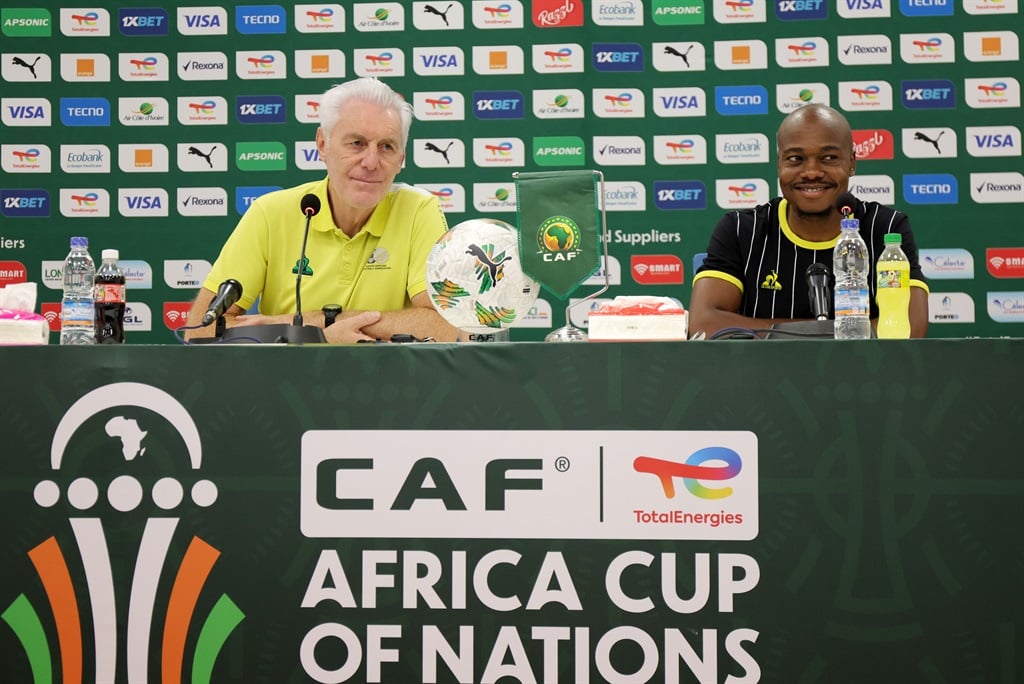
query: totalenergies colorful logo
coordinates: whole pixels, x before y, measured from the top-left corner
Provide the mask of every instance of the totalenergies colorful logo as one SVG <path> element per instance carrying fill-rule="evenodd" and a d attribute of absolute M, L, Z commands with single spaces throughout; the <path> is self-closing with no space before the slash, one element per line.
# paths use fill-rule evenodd
<path fill-rule="evenodd" d="M 979 84 L 977 87 L 984 95 L 989 97 L 993 96 L 1000 97 L 1004 97 L 1008 88 L 1007 84 L 1004 82 L 997 82 L 989 85 L 983 84 Z"/>
<path fill-rule="evenodd" d="M 39 148 L 30 148 L 25 150 L 16 150 L 12 151 L 12 155 L 18 158 L 19 161 L 25 163 L 37 163 L 41 154 Z"/>
<path fill-rule="evenodd" d="M 800 44 L 793 44 L 787 45 L 787 49 L 793 52 L 795 57 L 810 57 L 814 55 L 817 47 L 816 42 L 808 40 Z"/>
<path fill-rule="evenodd" d="M 738 453 L 730 448 L 714 446 L 700 449 L 688 457 L 684 463 L 645 456 L 640 456 L 635 459 L 633 464 L 635 472 L 652 474 L 660 480 L 666 498 L 675 498 L 675 478 L 681 478 L 686 489 L 693 495 L 703 499 L 720 499 L 732 496 L 733 487 L 723 487 L 713 488 L 704 486 L 700 481 L 720 481 L 734 479 L 742 469 L 742 462 Z M 725 465 L 704 465 L 712 460 Z"/>
<path fill-rule="evenodd" d="M 128 590 L 117 592 L 109 541 L 124 540 L 124 525 L 119 522 L 107 530 L 97 512 L 102 498 L 100 483 L 88 476 L 60 477 L 64 456 L 78 429 L 98 413 L 120 407 L 150 410 L 170 423 L 183 441 L 192 471 L 198 473 L 201 463 L 201 443 L 196 425 L 182 405 L 166 392 L 148 385 L 126 382 L 102 386 L 84 395 L 67 410 L 53 434 L 50 457 L 54 478 L 39 481 L 32 492 L 35 503 L 42 508 L 55 508 L 63 498 L 69 510 L 79 511 L 68 518 L 75 544 L 62 546 L 55 535 L 48 537 L 28 551 L 52 614 L 56 644 L 51 643 L 37 606 L 24 594 L 19 594 L 0 616 L 11 627 L 26 653 L 34 682 L 52 682 L 58 666 L 62 683 L 156 681 L 149 673 L 152 648 L 159 648 L 160 682 L 177 684 L 183 682 L 187 644 L 193 644 L 187 679 L 194 683 L 208 684 L 219 651 L 245 615 L 228 596 L 222 593 L 205 616 L 195 614 L 199 596 L 221 552 L 194 535 L 176 566 L 165 605 L 160 581 L 164 571 L 180 519 L 172 512 L 191 504 L 206 509 L 214 504 L 219 493 L 214 482 L 198 477 L 187 483 L 171 477 L 160 478 L 147 490 L 133 475 L 118 475 L 105 485 L 105 499 L 118 515 L 136 515 L 148 503 L 169 514 L 145 518 Z M 119 438 L 125 462 L 145 458 L 147 432 L 132 418 L 113 416 L 104 425 L 107 435 Z M 92 639 L 82 619 L 91 616 Z M 86 662 L 96 668 L 94 673 L 85 674 Z M 127 597 L 127 606 L 116 605 L 121 596 Z M 68 563 L 71 549 L 79 556 Z M 86 655 L 87 646 L 94 646 L 94 654 Z"/>
<path fill-rule="evenodd" d="M 730 10 L 742 12 L 748 12 L 752 11 L 754 4 L 754 0 L 728 0 L 724 3 Z"/>
<path fill-rule="evenodd" d="M 247 61 L 251 66 L 252 68 L 265 70 L 274 68 L 275 58 L 272 54 L 267 54 L 260 57 L 248 57 Z"/>
<path fill-rule="evenodd" d="M 369 54 L 365 55 L 365 59 L 371 63 L 374 67 L 389 67 L 394 57 L 393 53 L 389 52 L 383 52 L 378 54 Z"/>
<path fill-rule="evenodd" d="M 90 207 L 95 206 L 99 199 L 98 193 L 94 192 L 90 192 L 85 194 L 72 194 L 70 198 L 79 206 L 83 206 Z"/>
<path fill-rule="evenodd" d="M 932 53 L 939 51 L 942 45 L 942 41 L 939 37 L 934 37 L 926 40 L 916 40 L 912 41 L 913 45 L 918 48 L 923 52 Z"/>
<path fill-rule="evenodd" d="M 876 85 L 872 85 L 865 88 L 851 88 L 850 92 L 858 97 L 858 99 L 872 100 L 877 99 L 880 92 L 880 87 Z"/>
<path fill-rule="evenodd" d="M 207 100 L 200 103 L 189 103 L 188 107 L 194 111 L 198 115 L 214 115 L 217 105 L 216 101 L 211 100 Z"/>
<path fill-rule="evenodd" d="M 552 62 L 557 63 L 564 63 L 569 61 L 572 55 L 572 50 L 569 48 L 562 48 L 558 50 L 545 50 L 543 53 L 544 56 L 549 57 Z"/>
<path fill-rule="evenodd" d="M 325 8 L 318 11 L 311 10 L 306 12 L 306 15 L 310 17 L 313 21 L 326 23 L 332 21 L 334 14 L 334 10 L 330 8 Z"/>
<path fill-rule="evenodd" d="M 132 66 L 146 72 L 150 72 L 156 69 L 158 62 L 157 58 L 151 56 L 143 59 L 130 59 L 129 62 Z"/>
<path fill-rule="evenodd" d="M 631 93 L 625 92 L 618 95 L 605 95 L 604 98 L 612 107 L 627 106 L 633 98 Z"/>
<path fill-rule="evenodd" d="M 499 18 L 504 19 L 508 18 L 512 8 L 510 4 L 503 4 L 496 6 L 485 6 L 482 10 L 493 18 Z"/>
<path fill-rule="evenodd" d="M 691 153 L 695 147 L 695 143 L 693 139 L 686 138 L 677 142 L 669 141 L 664 144 L 668 147 L 671 153 L 678 154 L 684 154 Z"/>
<path fill-rule="evenodd" d="M 453 102 L 453 97 L 449 95 L 446 95 L 438 98 L 425 98 L 425 102 L 430 105 L 432 109 L 449 110 Z"/>
<path fill-rule="evenodd" d="M 756 194 L 757 187 L 755 183 L 749 182 L 741 186 L 729 185 L 727 190 L 731 192 L 737 197 L 750 198 L 754 197 Z"/>
<path fill-rule="evenodd" d="M 71 19 L 81 26 L 83 25 L 90 27 L 94 26 L 98 23 L 99 16 L 97 12 L 89 12 L 85 14 L 72 14 Z"/>
<path fill-rule="evenodd" d="M 505 141 L 499 144 L 485 144 L 484 149 L 489 153 L 499 156 L 509 156 L 513 150 L 513 143 Z"/>

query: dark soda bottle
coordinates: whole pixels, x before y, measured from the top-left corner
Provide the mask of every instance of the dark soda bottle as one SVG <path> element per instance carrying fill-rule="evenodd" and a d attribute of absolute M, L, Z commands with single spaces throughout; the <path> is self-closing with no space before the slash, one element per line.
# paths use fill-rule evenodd
<path fill-rule="evenodd" d="M 94 281 L 95 331 L 96 342 L 100 344 L 119 344 L 125 342 L 124 323 L 126 304 L 126 276 L 118 264 L 119 252 L 115 249 L 104 249 L 102 253 L 102 262 L 96 273 Z"/>

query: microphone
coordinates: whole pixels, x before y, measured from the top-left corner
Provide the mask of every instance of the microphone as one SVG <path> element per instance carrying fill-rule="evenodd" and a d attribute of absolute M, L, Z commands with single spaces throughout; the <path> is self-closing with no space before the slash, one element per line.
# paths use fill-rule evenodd
<path fill-rule="evenodd" d="M 231 279 L 227 279 L 221 283 L 215 296 L 211 302 L 208 309 L 201 319 L 200 327 L 204 327 L 212 323 L 222 316 L 242 295 L 242 286 L 237 280 Z"/>
<path fill-rule="evenodd" d="M 828 265 L 815 262 L 808 266 L 805 277 L 808 288 L 808 293 L 811 309 L 816 320 L 827 320 L 830 310 L 829 303 L 832 298 L 830 291 L 829 282 L 831 274 Z"/>
<path fill-rule="evenodd" d="M 845 192 L 837 198 L 835 206 L 844 218 L 851 218 L 852 217 L 857 206 L 857 200 L 850 192 Z"/>
<path fill-rule="evenodd" d="M 319 213 L 321 206 L 321 201 L 318 196 L 308 193 L 301 198 L 300 207 L 306 218 L 300 257 L 296 269 L 297 274 L 296 285 L 296 312 L 293 319 L 293 326 L 303 326 L 301 300 L 301 280 L 307 267 L 306 246 L 312 217 Z"/>

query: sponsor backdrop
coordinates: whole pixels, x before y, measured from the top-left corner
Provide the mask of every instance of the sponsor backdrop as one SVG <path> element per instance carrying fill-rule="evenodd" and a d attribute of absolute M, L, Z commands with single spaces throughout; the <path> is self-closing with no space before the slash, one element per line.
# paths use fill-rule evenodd
<path fill-rule="evenodd" d="M 616 294 L 667 294 L 688 302 L 692 274 L 718 216 L 726 209 L 752 206 L 776 193 L 773 136 L 782 115 L 808 102 L 827 102 L 845 112 L 854 127 L 859 165 L 851 187 L 859 196 L 896 205 L 911 215 L 931 286 L 931 336 L 1016 335 L 1024 315 L 1024 250 L 1015 216 L 1024 201 L 1021 167 L 1020 0 L 442 0 L 422 2 L 101 7 L 45 4 L 1 9 L 0 282 L 39 281 L 43 313 L 56 315 L 62 261 L 70 235 L 87 235 L 94 258 L 106 247 L 118 247 L 129 277 L 129 341 L 168 342 L 224 239 L 253 198 L 268 190 L 319 177 L 324 171 L 313 144 L 319 94 L 335 82 L 366 74 L 384 78 L 415 105 L 416 115 L 401 179 L 438 195 L 452 224 L 481 215 L 515 222 L 513 171 L 595 168 L 605 172 L 611 259 L 606 266 Z M 564 322 L 564 303 L 546 292 L 512 339 L 537 339 Z M 594 292 L 605 271 L 601 270 L 573 296 Z M 296 251 L 302 223 L 296 208 Z M 586 309 L 571 322 L 585 327 Z"/>
<path fill-rule="evenodd" d="M 0 553 L 0 681 L 11 682 L 480 683 L 570 683 L 1023 682 L 1020 507 L 1024 477 L 1018 446 L 1024 410 L 1012 397 L 1024 381 L 1021 339 L 926 340 L 914 345 L 791 341 L 768 345 L 699 345 L 683 356 L 675 345 L 393 345 L 308 350 L 127 345 L 109 349 L 6 348 L 0 355 L 7 382 L 24 390 L 0 415 L 5 455 Z M 852 355 L 865 360 L 861 378 L 827 387 L 802 369 L 809 363 L 827 377 L 842 376 Z M 261 366 L 259 380 L 223 371 L 240 363 Z M 344 383 L 327 370 L 345 367 Z"/>

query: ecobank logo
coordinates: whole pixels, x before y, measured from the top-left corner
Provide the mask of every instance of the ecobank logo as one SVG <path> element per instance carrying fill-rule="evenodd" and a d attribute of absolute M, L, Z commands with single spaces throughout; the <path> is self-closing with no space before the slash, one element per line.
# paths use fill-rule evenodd
<path fill-rule="evenodd" d="M 185 407 L 165 391 L 145 384 L 124 382 L 103 386 L 88 392 L 69 407 L 54 430 L 50 453 L 52 477 L 38 480 L 31 493 L 36 506 L 56 513 L 66 510 L 69 530 L 56 530 L 26 552 L 38 576 L 38 585 L 26 586 L 0 616 L 11 627 L 23 647 L 36 681 L 49 681 L 56 669 L 66 682 L 142 682 L 154 680 L 157 661 L 164 675 L 176 680 L 191 672 L 191 682 L 210 683 L 216 656 L 246 614 L 223 592 L 203 616 L 196 598 L 207 585 L 221 551 L 193 534 L 187 545 L 174 534 L 183 528 L 181 514 L 191 507 L 210 509 L 219 495 L 216 483 L 201 476 L 202 450 L 198 429 Z M 131 474 L 109 475 L 107 466 L 93 472 L 80 451 L 83 442 L 94 443 L 93 435 L 103 432 L 116 441 L 113 449 L 133 465 Z M 158 451 L 161 438 L 184 449 L 186 477 L 153 476 L 150 484 L 134 473 L 146 472 L 147 452 Z M 139 561 L 130 574 L 113 558 L 138 557 Z M 55 628 L 45 633 L 40 622 L 48 607 L 46 622 Z M 138 545 L 126 530 L 138 529 Z"/>
<path fill-rule="evenodd" d="M 403 537 L 479 539 L 493 537 L 495 528 L 508 538 L 644 539 L 657 540 L 715 539 L 750 540 L 758 534 L 758 466 L 756 434 L 740 431 L 507 431 L 496 441 L 493 432 L 430 430 L 421 431 L 315 430 L 303 434 L 301 448 L 300 520 L 302 533 L 309 538 L 370 538 Z M 473 449 L 482 439 L 493 445 L 484 459 Z"/>

